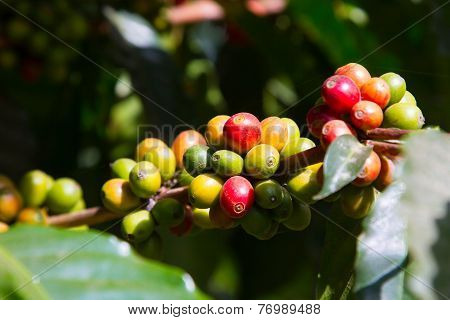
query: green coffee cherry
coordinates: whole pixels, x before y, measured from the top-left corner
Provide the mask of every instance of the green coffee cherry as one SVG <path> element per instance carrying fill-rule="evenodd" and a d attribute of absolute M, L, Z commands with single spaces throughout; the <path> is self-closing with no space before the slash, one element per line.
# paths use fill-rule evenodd
<path fill-rule="evenodd" d="M 242 157 L 238 154 L 234 152 L 227 150 L 220 150 L 216 152 L 211 156 L 211 165 L 213 169 L 217 174 L 222 176 L 229 177 L 241 174 L 244 164 Z"/>
<path fill-rule="evenodd" d="M 358 219 L 362 218 L 368 215 L 377 197 L 378 193 L 374 187 L 370 186 L 362 188 L 350 185 L 341 191 L 340 203 L 343 213 L 347 216 L 351 218 Z"/>
<path fill-rule="evenodd" d="M 210 174 L 203 174 L 194 178 L 189 187 L 188 191 L 191 204 L 195 207 L 203 209 L 210 208 L 214 206 L 217 203 L 223 183 L 222 179 L 217 176 Z"/>
<path fill-rule="evenodd" d="M 385 110 L 383 123 L 382 126 L 386 128 L 397 128 L 401 129 L 412 130 L 421 129 L 425 123 L 425 119 L 420 109 L 416 105 L 408 103 L 397 103 L 392 105 Z"/>
<path fill-rule="evenodd" d="M 87 207 L 86 206 L 84 199 L 80 199 L 69 211 L 70 212 L 74 212 L 78 211 L 83 210 Z"/>
<path fill-rule="evenodd" d="M 136 164 L 134 160 L 126 158 L 121 158 L 111 163 L 110 166 L 113 179 L 114 178 L 120 178 L 125 180 L 129 180 L 129 175 L 131 171 Z"/>
<path fill-rule="evenodd" d="M 187 149 L 183 157 L 183 163 L 184 167 L 188 173 L 194 177 L 209 170 L 211 167 L 210 159 L 211 155 L 211 151 L 209 147 L 202 145 L 196 145 Z"/>
<path fill-rule="evenodd" d="M 294 200 L 301 201 L 310 204 L 314 202 L 313 197 L 316 194 L 320 191 L 321 187 L 320 183 L 317 180 L 317 173 L 323 163 L 319 163 L 314 165 L 309 166 L 301 170 L 288 180 L 287 188 L 291 194 Z"/>
<path fill-rule="evenodd" d="M 158 260 L 161 258 L 162 254 L 162 240 L 160 236 L 156 233 L 153 233 L 150 237 L 142 242 L 138 243 L 135 244 L 135 248 L 138 253 L 142 256 L 149 259 Z"/>
<path fill-rule="evenodd" d="M 130 184 L 128 180 L 117 178 L 106 181 L 102 187 L 101 192 L 101 197 L 104 207 L 113 212 L 125 214 L 138 207 L 141 203 L 139 198 L 132 192 Z"/>
<path fill-rule="evenodd" d="M 180 186 L 186 186 L 190 185 L 190 184 L 194 178 L 183 168 L 180 172 L 178 176 L 178 182 Z"/>
<path fill-rule="evenodd" d="M 397 103 L 404 97 L 406 90 L 406 82 L 400 75 L 390 72 L 381 76 L 382 79 L 385 80 L 388 85 L 390 89 L 390 99 L 388 105 L 391 105 Z"/>
<path fill-rule="evenodd" d="M 204 229 L 211 229 L 215 227 L 211 220 L 209 215 L 210 209 L 206 209 L 192 208 L 193 218 L 193 223 L 198 227 Z"/>
<path fill-rule="evenodd" d="M 255 200 L 257 204 L 261 207 L 265 209 L 272 209 L 278 207 L 282 203 L 283 197 L 283 191 L 281 185 L 276 181 L 272 179 L 261 181 L 256 183 L 254 187 L 255 195 Z"/>
<path fill-rule="evenodd" d="M 152 233 L 154 229 L 155 225 L 153 218 L 147 210 L 141 210 L 136 212 L 131 213 L 124 217 L 122 221 L 122 232 L 124 236 L 129 242 L 134 243 L 139 243 L 149 238 Z"/>
<path fill-rule="evenodd" d="M 293 201 L 293 209 L 292 213 L 289 218 L 285 221 L 283 223 L 288 229 L 296 231 L 301 231 L 305 229 L 309 226 L 311 219 L 311 211 L 308 205 L 297 201 Z"/>
<path fill-rule="evenodd" d="M 268 240 L 272 238 L 277 234 L 279 227 L 279 223 L 275 221 L 271 221 L 271 225 L 269 230 L 265 233 L 256 237 L 257 239 L 262 240 Z"/>
<path fill-rule="evenodd" d="M 270 232 L 272 225 L 272 221 L 270 216 L 268 212 L 261 208 L 253 206 L 249 212 L 242 218 L 240 220 L 242 227 L 247 233 L 256 237 L 261 237 L 265 235 Z"/>
<path fill-rule="evenodd" d="M 300 130 L 296 122 L 293 120 L 289 118 L 281 118 L 281 119 L 286 125 L 288 133 L 287 138 L 287 142 L 289 142 L 300 138 Z"/>
<path fill-rule="evenodd" d="M 49 191 L 52 187 L 54 182 L 50 176 L 43 172 L 39 170 L 34 170 L 26 173 L 23 177 L 20 184 L 20 192 L 23 198 L 25 206 L 30 207 L 40 207 L 45 202 L 47 195 Z"/>
<path fill-rule="evenodd" d="M 166 198 L 158 201 L 152 209 L 151 212 L 157 224 L 163 227 L 173 227 L 178 225 L 182 223 L 184 218 L 184 209 L 182 204 L 178 201 L 174 199 L 170 198 Z"/>
<path fill-rule="evenodd" d="M 297 138 L 299 139 L 295 139 L 288 142 L 281 151 L 280 155 L 282 159 L 286 158 L 290 156 L 314 147 L 316 146 L 314 142 L 311 140 L 307 138 Z"/>
<path fill-rule="evenodd" d="M 157 192 L 161 185 L 161 176 L 159 171 L 156 166 L 152 163 L 147 161 L 141 161 L 136 164 L 133 168 L 130 173 L 129 178 L 130 185 L 132 190 L 135 195 L 141 198 L 149 198 Z"/>
<path fill-rule="evenodd" d="M 144 156 L 144 160 L 152 163 L 160 170 L 161 178 L 165 181 L 170 179 L 174 176 L 176 169 L 176 160 L 175 155 L 171 148 L 164 146 L 159 146 L 149 150 Z"/>
<path fill-rule="evenodd" d="M 54 213 L 59 213 L 68 212 L 82 197 L 82 190 L 79 184 L 75 180 L 68 178 L 60 178 L 55 181 L 52 187 L 48 193 L 46 202 L 50 210 Z"/>
<path fill-rule="evenodd" d="M 272 219 L 278 222 L 283 222 L 287 220 L 290 216 L 292 214 L 293 208 L 293 201 L 291 196 L 289 192 L 286 188 L 282 187 L 282 200 L 280 205 L 275 208 L 271 210 L 272 215 Z"/>
<path fill-rule="evenodd" d="M 245 158 L 245 169 L 248 174 L 252 177 L 258 179 L 266 179 L 270 177 L 275 173 L 278 168 L 279 164 L 279 153 L 273 146 L 265 144 L 261 144 L 252 148 L 247 154 Z"/>
<path fill-rule="evenodd" d="M 400 101 L 398 102 L 401 103 L 407 103 L 417 105 L 417 102 L 414 96 L 408 91 L 406 91 L 404 95 Z"/>

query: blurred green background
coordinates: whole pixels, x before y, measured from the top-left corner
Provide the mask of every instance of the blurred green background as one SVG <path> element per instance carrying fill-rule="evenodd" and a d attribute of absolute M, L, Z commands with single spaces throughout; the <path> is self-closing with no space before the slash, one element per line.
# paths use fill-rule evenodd
<path fill-rule="evenodd" d="M 199 127 L 216 114 L 231 114 L 241 111 L 251 112 L 261 118 L 282 113 L 303 125 L 305 114 L 319 96 L 317 88 L 339 65 L 360 61 L 375 77 L 392 70 L 406 78 L 408 88 L 415 96 L 429 125 L 438 125 L 448 132 L 450 128 L 450 6 L 438 7 L 447 1 L 395 0 L 363 1 L 290 0 L 279 10 L 262 14 L 248 6 L 250 1 L 221 1 L 224 18 L 198 19 L 181 23 L 166 18 L 173 8 L 185 6 L 188 1 L 114 0 L 55 1 L 25 0 L 1 0 L 0 6 L 0 172 L 17 179 L 27 170 L 39 167 L 55 177 L 72 176 L 82 184 L 88 206 L 99 205 L 99 189 L 109 174 L 109 162 L 117 157 L 132 156 L 137 140 L 145 133 L 137 125 L 174 126 L 179 130 L 187 124 Z M 319 217 L 314 217 L 312 226 L 307 232 L 282 234 L 268 242 L 254 241 L 240 231 L 204 233 L 181 239 L 165 235 L 164 261 L 181 266 L 191 274 L 202 289 L 216 297 L 253 298 L 311 298 L 322 245 L 324 224 Z M 173 136 L 166 132 L 163 137 L 170 143 Z"/>

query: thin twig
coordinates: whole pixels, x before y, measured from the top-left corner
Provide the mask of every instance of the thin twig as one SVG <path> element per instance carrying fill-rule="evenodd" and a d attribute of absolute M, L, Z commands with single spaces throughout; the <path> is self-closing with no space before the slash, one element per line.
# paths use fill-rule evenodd
<path fill-rule="evenodd" d="M 372 146 L 374 151 L 379 154 L 381 154 L 391 156 L 397 156 L 402 153 L 401 152 L 401 148 L 402 146 L 403 145 L 389 142 L 374 141 L 372 140 L 368 140 L 364 141 L 364 145 Z"/>
<path fill-rule="evenodd" d="M 414 130 L 406 130 L 394 128 L 375 128 L 377 129 L 372 129 L 365 132 L 363 135 L 366 139 L 377 140 L 397 140 L 410 133 L 414 132 Z"/>

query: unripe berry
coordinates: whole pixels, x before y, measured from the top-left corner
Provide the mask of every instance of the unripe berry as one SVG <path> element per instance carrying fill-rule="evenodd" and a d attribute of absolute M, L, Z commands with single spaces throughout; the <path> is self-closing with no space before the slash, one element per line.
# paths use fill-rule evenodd
<path fill-rule="evenodd" d="M 126 158 L 120 158 L 122 159 L 118 159 L 110 164 L 111 171 L 113 179 L 114 178 L 119 178 L 127 180 L 129 179 L 129 175 L 131 171 L 136 164 L 134 160 Z"/>
<path fill-rule="evenodd" d="M 161 176 L 157 167 L 153 163 L 146 161 L 141 161 L 136 164 L 133 168 L 130 173 L 129 178 L 130 185 L 132 190 L 135 195 L 141 198 L 148 198 L 156 193 L 161 186 Z"/>
<path fill-rule="evenodd" d="M 176 159 L 173 150 L 166 146 L 159 146 L 152 149 L 144 155 L 144 160 L 152 163 L 158 168 L 162 179 L 166 181 L 170 179 L 174 176 L 176 169 Z"/>
<path fill-rule="evenodd" d="M 146 240 L 140 243 L 136 243 L 135 246 L 137 252 L 142 256 L 149 259 L 160 259 L 160 258 L 162 254 L 162 241 L 160 236 L 156 233 L 152 233 L 152 235 Z"/>
<path fill-rule="evenodd" d="M 276 180 L 268 179 L 270 180 L 265 180 L 257 182 L 254 187 L 255 191 L 255 200 L 258 205 L 263 208 L 268 209 L 272 209 L 278 207 L 281 203 L 283 199 L 283 190 L 280 184 Z"/>
<path fill-rule="evenodd" d="M 354 129 L 350 125 L 345 122 L 341 120 L 333 120 L 328 122 L 323 126 L 322 130 L 321 139 L 321 143 L 324 148 L 327 148 L 337 137 L 348 134 L 348 135 L 352 135 L 356 136 Z"/>
<path fill-rule="evenodd" d="M 49 191 L 52 187 L 54 182 L 50 176 L 43 172 L 39 170 L 34 170 L 26 173 L 23 177 L 20 184 L 20 190 L 25 206 L 33 207 L 37 207 L 41 206 L 45 202 L 47 195 Z"/>
<path fill-rule="evenodd" d="M 207 145 L 206 141 L 202 135 L 198 132 L 194 130 L 186 130 L 177 135 L 177 136 L 174 140 L 171 147 L 175 155 L 176 159 L 177 167 L 183 168 L 183 157 L 186 150 L 195 145 Z"/>
<path fill-rule="evenodd" d="M 425 119 L 423 115 L 421 110 L 415 105 L 408 103 L 396 103 L 385 110 L 384 116 L 384 120 L 382 126 L 386 128 L 396 128 L 408 130 L 414 130 L 421 129 L 425 123 Z"/>
<path fill-rule="evenodd" d="M 354 81 L 356 85 L 360 88 L 368 81 L 371 79 L 371 76 L 367 69 L 361 65 L 357 63 L 349 63 L 337 69 L 335 73 L 337 75 L 343 75 L 348 77 Z"/>
<path fill-rule="evenodd" d="M 267 144 L 272 146 L 279 151 L 283 148 L 286 143 L 288 139 L 288 129 L 286 123 L 277 117 L 271 117 L 264 119 L 261 123 L 261 144 Z"/>
<path fill-rule="evenodd" d="M 226 115 L 218 115 L 210 120 L 207 124 L 205 132 L 205 137 L 209 145 L 216 148 L 223 148 L 225 145 L 225 141 L 223 133 L 223 129 L 226 122 L 230 117 Z"/>
<path fill-rule="evenodd" d="M 46 225 L 47 221 L 48 215 L 46 210 L 42 208 L 23 208 L 19 213 L 15 222 L 29 224 Z"/>
<path fill-rule="evenodd" d="M 171 227 L 179 225 L 184 220 L 185 212 L 183 206 L 178 200 L 170 198 L 165 198 L 167 199 L 162 199 L 157 202 L 152 209 L 151 213 L 155 221 L 159 226 L 166 227 Z"/>
<path fill-rule="evenodd" d="M 340 119 L 339 115 L 328 106 L 323 104 L 312 107 L 308 112 L 306 116 L 306 120 L 308 128 L 311 134 L 317 138 L 320 138 L 322 129 L 324 124 L 332 120 L 338 120 Z"/>
<path fill-rule="evenodd" d="M 235 176 L 228 179 L 223 186 L 220 195 L 220 204 L 223 210 L 233 219 L 238 218 L 245 216 L 252 206 L 254 201 L 254 190 L 251 184 L 248 180 L 241 176 Z"/>
<path fill-rule="evenodd" d="M 371 101 L 377 104 L 383 109 L 388 105 L 390 98 L 390 90 L 389 86 L 386 81 L 380 78 L 374 77 L 364 84 L 361 89 L 361 94 L 362 100 L 366 100 Z"/>
<path fill-rule="evenodd" d="M 170 228 L 170 232 L 175 235 L 178 236 L 184 236 L 190 233 L 193 228 L 194 224 L 193 214 L 192 210 L 186 209 L 185 207 L 184 214 L 184 218 L 182 222 L 177 225 Z"/>
<path fill-rule="evenodd" d="M 261 124 L 257 118 L 252 114 L 243 112 L 234 115 L 227 120 L 224 126 L 224 135 L 227 148 L 230 148 L 234 151 L 241 154 L 248 151 L 260 142 L 261 136 Z"/>
<path fill-rule="evenodd" d="M 210 208 L 209 213 L 209 217 L 211 222 L 214 227 L 221 229 L 228 229 L 232 228 L 236 226 L 237 222 L 226 213 L 222 208 L 220 204 L 217 204 Z"/>
<path fill-rule="evenodd" d="M 383 118 L 383 111 L 377 104 L 370 101 L 365 101 L 363 100 L 354 105 L 352 109 L 350 114 L 351 120 L 352 125 L 357 128 L 363 130 L 368 130 L 378 128 L 382 124 Z"/>
<path fill-rule="evenodd" d="M 248 175 L 256 179 L 266 179 L 274 175 L 277 170 L 279 166 L 279 152 L 272 146 L 264 144 L 260 144 L 251 149 L 247 154 L 244 160 L 245 171 L 246 171 Z"/>
<path fill-rule="evenodd" d="M 189 194 L 189 199 L 192 205 L 195 207 L 203 209 L 210 208 L 218 202 L 221 189 L 223 184 L 223 180 L 217 176 L 212 174 L 203 174 L 194 178 L 189 186 L 188 192 Z"/>
<path fill-rule="evenodd" d="M 305 229 L 310 225 L 311 219 L 311 211 L 309 205 L 294 200 L 293 205 L 293 209 L 292 213 L 289 218 L 285 221 L 283 223 L 288 229 L 296 231 L 301 231 Z"/>
<path fill-rule="evenodd" d="M 346 76 L 334 75 L 327 79 L 322 86 L 322 97 L 324 98 L 325 102 L 331 109 L 340 114 L 349 113 L 353 105 L 361 100 L 361 96 L 360 91 L 358 87 L 353 80 Z"/>
<path fill-rule="evenodd" d="M 268 212 L 263 209 L 254 206 L 246 216 L 242 218 L 241 223 L 242 228 L 249 234 L 257 238 L 263 237 L 270 232 L 272 225 L 272 221 Z"/>
<path fill-rule="evenodd" d="M 194 177 L 200 174 L 205 172 L 211 168 L 211 149 L 207 146 L 199 145 L 195 145 L 186 150 L 183 157 L 183 163 L 184 167 L 189 174 Z"/>
<path fill-rule="evenodd" d="M 140 201 L 138 197 L 132 192 L 129 181 L 122 179 L 115 178 L 107 181 L 103 186 L 101 192 L 101 196 L 104 207 L 111 211 L 118 213 L 126 213 L 136 208 L 140 205 Z"/>
<path fill-rule="evenodd" d="M 373 150 L 370 155 L 366 160 L 362 169 L 355 180 L 351 184 L 358 186 L 367 186 L 373 183 L 377 178 L 380 172 L 381 166 L 380 158 L 378 156 Z"/>
<path fill-rule="evenodd" d="M 380 78 L 386 81 L 390 89 L 390 99 L 388 105 L 391 105 L 397 103 L 402 99 L 406 92 L 406 83 L 404 79 L 399 75 L 395 73 L 389 72 L 390 73 L 383 74 Z"/>
<path fill-rule="evenodd" d="M 385 156 L 380 156 L 381 165 L 381 169 L 377 179 L 376 180 L 374 184 L 374 185 L 378 190 L 382 191 L 391 184 L 394 178 L 395 168 L 395 164 L 393 160 Z"/>
<path fill-rule="evenodd" d="M 343 213 L 347 216 L 354 219 L 360 219 L 366 216 L 370 211 L 375 201 L 377 196 L 377 192 L 374 188 L 370 186 L 362 188 L 357 187 L 350 185 L 342 190 L 340 199 L 340 203 Z"/>
<path fill-rule="evenodd" d="M 47 195 L 46 202 L 50 210 L 54 213 L 59 213 L 68 212 L 82 197 L 82 190 L 79 184 L 74 180 L 70 178 L 60 178 L 55 181 L 52 186 Z"/>
<path fill-rule="evenodd" d="M 136 158 L 140 161 L 144 160 L 144 155 L 152 149 L 159 146 L 163 146 L 167 147 L 167 146 L 162 140 L 155 138 L 146 138 L 139 143 L 136 149 Z"/>
<path fill-rule="evenodd" d="M 122 233 L 126 240 L 132 243 L 139 243 L 149 238 L 152 233 L 154 229 L 155 225 L 153 218 L 147 210 L 142 210 L 128 214 L 122 220 Z"/>
<path fill-rule="evenodd" d="M 313 197 L 315 195 L 320 191 L 321 187 L 317 179 L 317 174 L 319 170 L 323 163 L 319 163 L 314 165 L 311 165 L 303 169 L 298 172 L 288 180 L 287 184 L 287 188 L 292 196 L 293 200 L 301 201 L 305 203 L 309 204 L 314 202 Z"/>

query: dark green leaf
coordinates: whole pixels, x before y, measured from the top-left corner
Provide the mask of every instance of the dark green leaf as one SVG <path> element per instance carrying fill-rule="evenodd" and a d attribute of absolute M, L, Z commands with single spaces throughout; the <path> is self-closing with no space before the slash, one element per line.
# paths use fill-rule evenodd
<path fill-rule="evenodd" d="M 58 299 L 195 299 L 201 297 L 201 293 L 197 290 L 191 277 L 179 269 L 143 259 L 133 253 L 128 243 L 120 241 L 116 237 L 102 234 L 97 232 L 84 232 L 64 230 L 42 227 L 19 226 L 0 236 L 0 246 L 4 248 L 32 274 L 34 282 L 40 284 L 49 294 L 51 298 Z M 18 292 L 22 294 L 30 282 L 24 277 L 19 284 L 23 286 Z M 0 271 L 5 267 L 1 263 Z"/>
<path fill-rule="evenodd" d="M 406 229 L 406 223 L 404 218 L 398 213 L 397 208 L 398 202 L 404 191 L 404 185 L 397 183 L 389 187 L 377 200 L 372 211 L 365 219 L 363 223 L 363 232 L 359 238 L 355 271 L 356 269 L 356 280 L 354 290 L 361 296 L 375 298 L 380 298 L 401 299 L 403 292 L 403 284 L 393 280 L 388 286 L 385 282 L 391 279 L 397 275 L 407 256 Z"/>
<path fill-rule="evenodd" d="M 362 145 L 353 135 L 344 135 L 339 137 L 328 147 L 324 161 L 324 183 L 321 191 L 313 198 L 316 200 L 321 200 L 341 189 L 355 179 L 363 167 L 364 163 L 371 153 L 372 148 Z"/>

